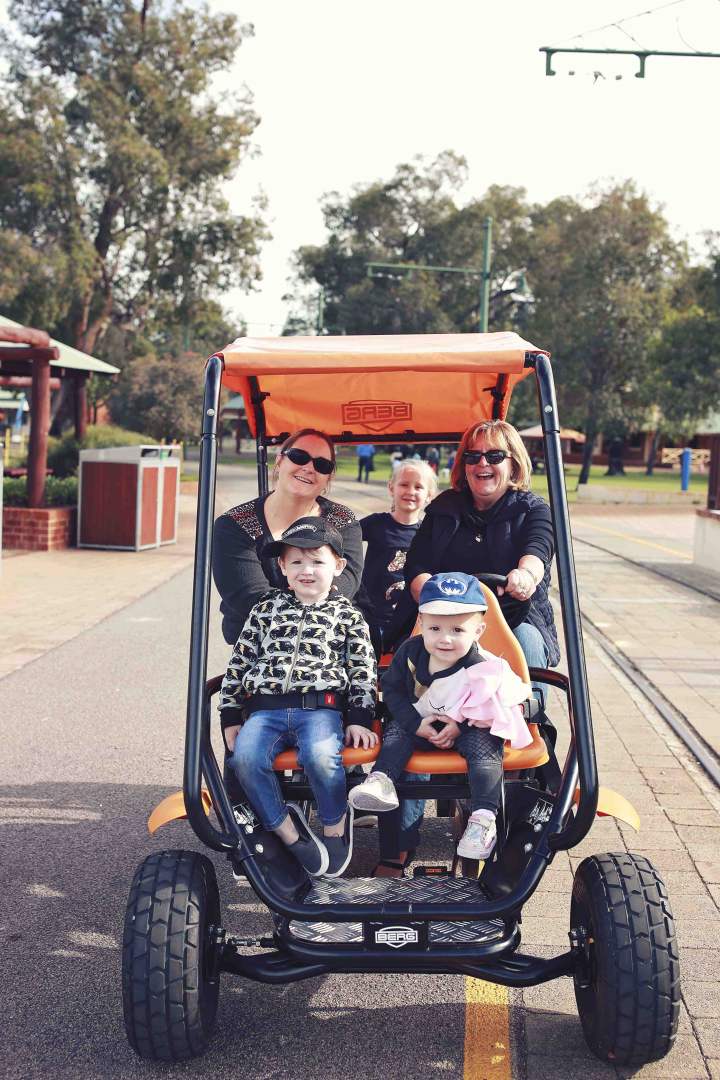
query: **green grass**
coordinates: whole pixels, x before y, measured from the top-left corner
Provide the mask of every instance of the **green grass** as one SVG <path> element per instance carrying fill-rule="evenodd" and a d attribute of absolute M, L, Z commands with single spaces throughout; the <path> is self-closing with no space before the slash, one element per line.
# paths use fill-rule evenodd
<path fill-rule="evenodd" d="M 681 491 L 679 470 L 656 470 L 651 477 L 646 476 L 644 468 L 627 468 L 624 476 L 606 476 L 606 466 L 591 466 L 588 486 L 605 488 L 609 491 L 616 490 L 629 490 L 670 493 Z M 565 484 L 569 504 L 575 500 L 580 470 L 580 465 L 568 465 L 565 470 Z M 532 490 L 542 497 L 547 498 L 547 477 L 542 473 L 535 473 L 532 478 Z M 708 474 L 690 476 L 690 491 L 699 494 L 706 492 L 708 483 Z"/>

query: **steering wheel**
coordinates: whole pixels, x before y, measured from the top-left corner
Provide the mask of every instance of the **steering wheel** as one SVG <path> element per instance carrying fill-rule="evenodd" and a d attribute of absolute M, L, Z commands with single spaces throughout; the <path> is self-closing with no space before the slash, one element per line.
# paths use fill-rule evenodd
<path fill-rule="evenodd" d="M 497 593 L 497 588 L 500 587 L 504 589 L 507 587 L 508 575 L 489 573 L 478 573 L 474 575 L 478 581 L 490 587 Z"/>

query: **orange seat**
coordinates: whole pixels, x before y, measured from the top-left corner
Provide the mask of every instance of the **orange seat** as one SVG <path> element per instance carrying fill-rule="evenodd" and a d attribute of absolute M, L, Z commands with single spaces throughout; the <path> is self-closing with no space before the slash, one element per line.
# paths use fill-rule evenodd
<path fill-rule="evenodd" d="M 375 761 L 379 753 L 380 744 L 370 749 L 345 747 L 342 752 L 342 759 L 344 767 L 350 767 L 361 764 L 367 764 Z M 276 756 L 273 766 L 274 771 L 298 770 L 297 750 L 286 750 L 281 752 Z"/>
<path fill-rule="evenodd" d="M 486 650 L 505 659 L 513 671 L 526 683 L 531 683 L 526 660 L 518 641 L 510 629 L 501 611 L 497 597 L 488 587 L 480 583 L 489 607 L 485 617 L 486 627 L 481 643 Z M 414 752 L 406 766 L 407 773 L 460 774 L 467 771 L 466 761 L 455 751 L 430 750 Z M 506 743 L 503 764 L 505 770 L 510 771 L 538 768 L 548 762 L 549 755 L 536 723 L 528 725 L 534 741 L 523 749 L 513 749 Z M 342 756 L 344 766 L 371 763 L 377 759 L 380 749 L 379 744 L 372 749 L 344 748 Z M 274 770 L 279 771 L 299 769 L 296 750 L 287 750 L 280 753 L 274 761 Z"/>

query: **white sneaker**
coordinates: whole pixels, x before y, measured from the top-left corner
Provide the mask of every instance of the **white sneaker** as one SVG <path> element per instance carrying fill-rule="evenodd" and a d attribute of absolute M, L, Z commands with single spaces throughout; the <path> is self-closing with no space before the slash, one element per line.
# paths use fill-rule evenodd
<path fill-rule="evenodd" d="M 487 859 L 494 849 L 497 839 L 496 821 L 495 816 L 489 810 L 479 810 L 473 812 L 469 819 L 466 829 L 458 844 L 457 852 L 460 857 L 479 860 Z"/>
<path fill-rule="evenodd" d="M 388 776 L 381 772 L 372 772 L 363 783 L 351 789 L 348 798 L 350 805 L 357 810 L 368 810 L 376 812 L 389 811 L 398 808 L 399 802 L 394 784 Z"/>

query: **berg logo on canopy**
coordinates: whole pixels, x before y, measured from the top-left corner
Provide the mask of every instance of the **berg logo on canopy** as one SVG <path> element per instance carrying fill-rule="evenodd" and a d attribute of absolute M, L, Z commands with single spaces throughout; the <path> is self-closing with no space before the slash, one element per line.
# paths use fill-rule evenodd
<path fill-rule="evenodd" d="M 378 433 L 388 428 L 394 423 L 398 421 L 406 422 L 412 420 L 412 404 L 408 402 L 383 400 L 355 400 L 342 404 L 342 424 L 359 426 Z"/>

